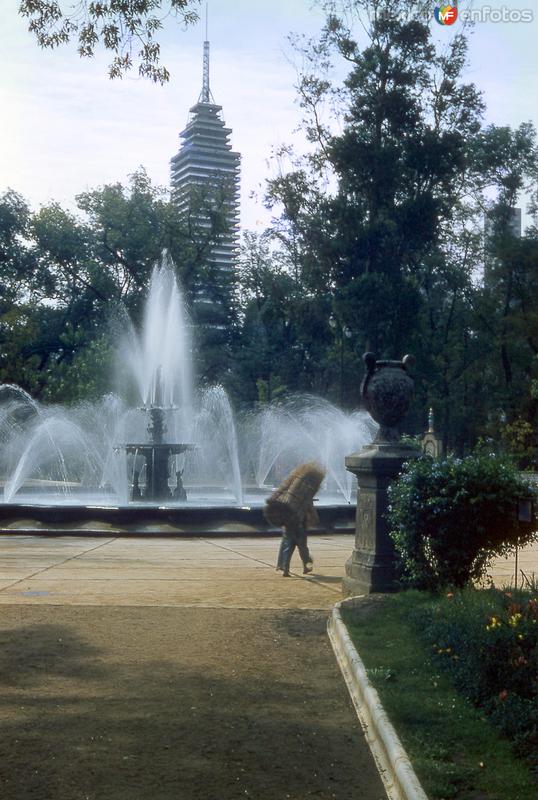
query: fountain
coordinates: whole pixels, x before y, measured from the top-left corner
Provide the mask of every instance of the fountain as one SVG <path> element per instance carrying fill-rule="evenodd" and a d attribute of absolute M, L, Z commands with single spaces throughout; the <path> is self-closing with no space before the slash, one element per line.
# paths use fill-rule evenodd
<path fill-rule="evenodd" d="M 166 412 L 175 410 L 174 407 L 165 408 L 163 404 L 162 375 L 162 368 L 160 364 L 155 373 L 155 403 L 141 409 L 149 414 L 150 421 L 146 430 L 150 438 L 150 442 L 138 443 L 131 443 L 118 447 L 117 450 L 124 449 L 128 455 L 134 455 L 135 461 L 139 455 L 144 459 L 145 489 L 143 493 L 140 486 L 140 470 L 133 470 L 133 482 L 130 495 L 131 500 L 160 501 L 165 501 L 173 499 L 186 500 L 187 496 L 182 480 L 183 470 L 176 470 L 176 489 L 172 492 L 169 485 L 170 457 L 194 449 L 194 444 L 164 442 L 163 437 L 167 430 L 165 419 Z"/>
<path fill-rule="evenodd" d="M 315 459 L 324 465 L 328 476 L 318 496 L 323 525 L 351 529 L 354 510 L 350 504 L 355 480 L 345 468 L 344 457 L 371 440 L 375 426 L 365 412 L 347 413 L 318 398 L 301 396 L 236 419 L 223 386 L 196 389 L 193 372 L 191 328 L 172 265 L 165 256 L 153 271 L 140 332 L 128 321 L 126 333 L 118 346 L 117 391 L 98 400 L 68 407 L 40 405 L 16 385 L 0 386 L 0 486 L 3 481 L 3 504 L 0 497 L 0 530 L 43 530 L 59 532 L 179 532 L 206 531 L 243 532 L 265 530 L 262 510 L 264 499 L 284 474 L 300 462 Z"/>

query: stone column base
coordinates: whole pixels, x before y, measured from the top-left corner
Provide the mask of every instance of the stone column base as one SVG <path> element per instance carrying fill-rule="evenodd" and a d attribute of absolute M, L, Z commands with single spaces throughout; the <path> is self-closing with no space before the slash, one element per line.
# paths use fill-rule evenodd
<path fill-rule="evenodd" d="M 391 482 L 398 476 L 405 461 L 416 457 L 420 454 L 413 448 L 387 443 L 379 443 L 365 447 L 360 453 L 346 457 L 346 468 L 356 475 L 358 484 L 355 548 L 351 556 L 346 563 L 346 575 L 343 581 L 343 593 L 348 596 L 384 592 L 393 592 L 398 590 L 395 571 L 395 552 L 386 518 L 388 507 L 387 489 Z"/>
<path fill-rule="evenodd" d="M 344 596 L 364 595 L 378 592 L 387 593 L 398 591 L 399 586 L 394 577 L 394 559 L 373 559 L 368 556 L 371 555 L 354 550 L 352 556 L 347 560 L 345 568 L 346 574 L 343 580 L 342 588 Z"/>

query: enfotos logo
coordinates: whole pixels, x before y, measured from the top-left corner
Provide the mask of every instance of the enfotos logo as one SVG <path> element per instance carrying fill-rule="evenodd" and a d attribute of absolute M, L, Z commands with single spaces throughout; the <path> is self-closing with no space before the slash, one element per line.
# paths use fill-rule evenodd
<path fill-rule="evenodd" d="M 532 9 L 528 8 L 524 9 L 520 8 L 510 8 L 505 5 L 498 6 L 485 5 L 475 8 L 462 9 L 460 16 L 463 22 L 469 22 L 512 23 L 531 23 L 534 19 L 534 13 Z"/>
<path fill-rule="evenodd" d="M 458 10 L 458 4 L 457 0 L 448 1 L 444 0 L 434 0 L 434 15 L 438 24 L 445 26 L 451 26 L 459 19 L 464 23 L 468 22 L 475 23 L 531 23 L 534 19 L 534 11 L 530 8 L 510 8 L 505 5 L 495 6 L 488 4 L 470 8 L 462 7 Z"/>
<path fill-rule="evenodd" d="M 450 4 L 441 2 L 440 4 L 436 4 L 434 11 L 434 15 L 437 22 L 441 25 L 451 25 L 455 23 L 458 17 L 458 8 L 455 0 Z"/>

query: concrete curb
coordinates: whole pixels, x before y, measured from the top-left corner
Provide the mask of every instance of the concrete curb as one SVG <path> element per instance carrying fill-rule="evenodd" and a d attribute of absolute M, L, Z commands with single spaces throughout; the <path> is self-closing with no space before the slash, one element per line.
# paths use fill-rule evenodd
<path fill-rule="evenodd" d="M 357 606 L 361 602 L 362 597 L 354 597 L 339 602 L 335 606 L 328 621 L 328 634 L 359 719 L 380 774 L 389 800 L 428 800 L 409 759 L 381 703 L 377 692 L 370 682 L 364 665 L 352 642 L 341 616 L 341 608 L 350 609 Z"/>

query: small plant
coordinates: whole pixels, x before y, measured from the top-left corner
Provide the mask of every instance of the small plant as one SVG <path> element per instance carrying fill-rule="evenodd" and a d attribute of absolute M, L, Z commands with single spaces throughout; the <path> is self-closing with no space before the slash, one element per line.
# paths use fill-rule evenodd
<path fill-rule="evenodd" d="M 538 596 L 538 579 L 533 571 L 532 575 L 528 575 L 520 569 L 522 580 L 522 587 Z"/>
<path fill-rule="evenodd" d="M 537 496 L 536 490 L 523 480 L 515 466 L 508 460 L 494 456 L 477 453 L 462 459 L 451 456 L 438 460 L 422 457 L 408 463 L 399 479 L 389 489 L 390 504 L 388 517 L 392 536 L 400 562 L 402 582 L 412 586 L 437 591 L 448 585 L 460 587 L 484 577 L 487 567 L 494 557 L 505 554 L 517 544 L 524 545 L 535 537 L 532 525 L 521 527 L 517 518 L 518 501 Z"/>
<path fill-rule="evenodd" d="M 468 589 L 462 592 L 448 593 L 446 597 L 418 610 L 414 617 L 414 623 L 431 648 L 432 655 L 450 675 L 457 689 L 476 706 L 483 710 L 502 734 L 511 740 L 518 754 L 524 757 L 533 771 L 538 769 L 538 597 L 531 592 L 525 591 L 478 590 Z"/>

